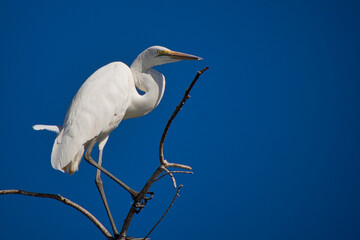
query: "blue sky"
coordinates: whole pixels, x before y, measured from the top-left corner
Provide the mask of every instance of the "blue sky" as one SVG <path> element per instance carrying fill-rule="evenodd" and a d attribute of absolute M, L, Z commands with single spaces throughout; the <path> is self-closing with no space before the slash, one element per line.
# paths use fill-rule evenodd
<path fill-rule="evenodd" d="M 177 175 L 177 182 L 184 185 L 178 199 L 166 218 L 150 236 L 155 239 L 360 239 L 360 126 L 360 45 L 360 1 L 211 1 L 110 1 L 0 1 L 0 98 L 1 116 L 0 120 L 2 167 L 0 178 L 0 189 L 19 189 L 60 194 L 71 199 L 89 210 L 110 230 L 110 226 L 94 183 L 95 169 L 83 161 L 78 172 L 72 176 L 51 169 L 50 156 L 55 134 L 48 132 L 34 132 L 30 126 L 39 123 L 61 125 L 72 98 L 81 85 L 95 70 L 112 61 L 122 61 L 129 65 L 139 53 L 149 46 L 158 45 L 204 57 L 203 61 L 188 61 L 160 66 L 155 68 L 166 76 L 167 84 L 164 97 L 158 108 L 144 117 L 124 121 L 111 135 L 104 153 L 104 166 L 133 188 L 139 190 L 158 165 L 158 144 L 165 124 L 196 72 L 206 66 L 211 66 L 193 89 L 190 98 L 171 128 L 165 146 L 165 156 L 169 161 L 192 165 L 195 175 Z M 88 219 L 69 207 L 52 200 L 36 199 L 23 196 L 0 196 L 0 239 L 104 239 Z M 166 178 L 152 187 L 155 197 L 132 223 L 129 234 L 136 237 L 144 236 L 165 210 L 174 195 L 170 180 Z M 104 186 L 118 229 L 130 207 L 131 199 L 127 193 L 107 178 L 103 176 Z"/>

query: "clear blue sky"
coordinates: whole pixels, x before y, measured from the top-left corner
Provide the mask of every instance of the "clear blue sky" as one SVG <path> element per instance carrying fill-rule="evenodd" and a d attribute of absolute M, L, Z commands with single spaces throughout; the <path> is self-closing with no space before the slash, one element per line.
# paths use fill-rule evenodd
<path fill-rule="evenodd" d="M 360 1 L 175 1 L 110 1 L 0 1 L 0 132 L 1 160 L 0 189 L 19 189 L 60 194 L 73 200 L 89 210 L 111 230 L 94 182 L 95 169 L 84 161 L 80 164 L 80 171 L 72 176 L 51 169 L 50 156 L 55 134 L 48 132 L 34 132 L 30 126 L 39 123 L 61 125 L 72 98 L 83 82 L 98 68 L 112 61 L 122 61 L 129 65 L 142 50 L 152 45 L 158 45 L 204 57 L 204 61 L 175 63 L 157 67 L 167 78 L 167 86 L 164 97 L 158 108 L 143 118 L 124 121 L 111 135 L 104 154 L 104 166 L 135 189 L 139 190 L 158 164 L 158 143 L 165 124 L 197 70 L 210 66 L 194 88 L 190 98 L 171 128 L 165 146 L 166 157 L 169 161 L 192 165 L 195 175 L 177 175 L 177 182 L 184 185 L 180 196 L 168 215 L 151 236 L 152 239 L 247 239 L 360 239 Z M 53 200 L 36 199 L 24 196 L 0 196 L 0 239 L 103 239 L 102 235 L 87 218 L 70 208 Z M 165 178 L 151 189 L 157 194 L 140 215 L 136 215 L 128 234 L 137 237 L 143 237 L 162 214 L 174 193 L 169 179 Z M 119 229 L 130 205 L 131 199 L 127 193 L 107 178 L 103 177 L 105 188 L 113 214 Z"/>

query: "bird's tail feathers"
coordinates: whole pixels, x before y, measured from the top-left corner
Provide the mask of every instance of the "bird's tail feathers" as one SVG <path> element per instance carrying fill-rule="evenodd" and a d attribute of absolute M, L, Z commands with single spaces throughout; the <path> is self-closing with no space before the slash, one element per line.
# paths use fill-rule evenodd
<path fill-rule="evenodd" d="M 78 167 L 80 163 L 85 149 L 84 150 L 84 146 L 81 146 L 73 161 L 72 161 L 66 165 L 66 166 L 61 169 L 61 171 L 69 173 L 70 175 L 74 174 L 74 172 L 78 171 Z"/>
<path fill-rule="evenodd" d="M 51 163 L 53 168 L 59 170 L 63 172 L 67 172 L 71 175 L 77 170 L 82 158 L 85 148 L 83 143 L 77 139 L 68 135 L 64 135 L 63 129 L 58 135 L 54 142 L 51 157 Z"/>
<path fill-rule="evenodd" d="M 37 124 L 39 125 L 34 125 L 33 128 L 35 130 L 45 130 L 52 131 L 58 133 L 61 131 L 62 127 L 63 126 L 51 125 L 45 125 Z"/>

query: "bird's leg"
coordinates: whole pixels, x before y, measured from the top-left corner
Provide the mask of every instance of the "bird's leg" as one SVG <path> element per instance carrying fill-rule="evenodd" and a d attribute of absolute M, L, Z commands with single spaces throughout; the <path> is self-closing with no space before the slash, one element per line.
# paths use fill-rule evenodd
<path fill-rule="evenodd" d="M 86 152 L 84 157 L 87 162 L 103 172 L 105 174 L 121 186 L 127 191 L 131 194 L 132 198 L 135 199 L 138 194 L 138 192 L 134 190 L 129 187 L 124 183 L 118 179 L 113 175 L 105 169 L 97 164 L 93 159 L 91 156 L 91 153 L 93 148 L 96 141 L 96 138 L 94 138 L 89 144 Z"/>
<path fill-rule="evenodd" d="M 101 174 L 101 170 L 97 169 L 95 181 L 97 187 L 102 199 L 104 205 L 110 221 L 114 234 L 116 240 L 117 238 L 118 240 L 119 234 L 118 232 L 109 208 L 105 194 L 103 186 L 103 183 L 100 176 Z M 101 148 L 99 145 L 99 153 L 98 160 L 98 164 L 100 167 L 102 163 L 103 145 Z"/>

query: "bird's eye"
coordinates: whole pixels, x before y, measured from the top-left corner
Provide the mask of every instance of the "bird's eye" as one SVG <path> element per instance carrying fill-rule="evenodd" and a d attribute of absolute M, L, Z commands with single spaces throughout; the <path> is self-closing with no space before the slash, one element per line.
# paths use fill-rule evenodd
<path fill-rule="evenodd" d="M 158 52 L 157 50 L 158 56 L 164 55 L 165 53 L 165 51 L 163 50 L 158 50 Z"/>

